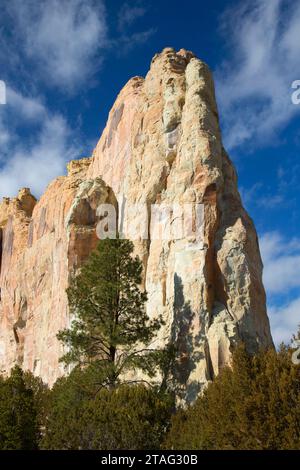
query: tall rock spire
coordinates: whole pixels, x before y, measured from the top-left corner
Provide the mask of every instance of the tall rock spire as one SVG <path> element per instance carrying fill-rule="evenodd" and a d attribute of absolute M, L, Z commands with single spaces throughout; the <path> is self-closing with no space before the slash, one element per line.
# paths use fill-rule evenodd
<path fill-rule="evenodd" d="M 135 77 L 122 89 L 109 115 L 108 122 L 90 160 L 72 165 L 76 170 L 52 183 L 34 209 L 25 237 L 27 245 L 19 251 L 13 240 L 19 219 L 12 217 L 2 229 L 2 246 L 11 241 L 10 254 L 6 254 L 1 266 L 0 341 L 0 365 L 5 371 L 17 361 L 51 383 L 63 372 L 57 362 L 62 352 L 54 334 L 68 323 L 68 311 L 65 291 L 69 275 L 85 258 L 96 244 L 95 226 L 97 222 L 96 205 L 110 202 L 118 211 L 119 230 L 130 238 L 132 225 L 145 220 L 147 237 L 136 237 L 135 247 L 144 264 L 144 283 L 148 293 L 147 311 L 150 317 L 163 316 L 165 323 L 155 344 L 175 343 L 178 352 L 173 376 L 178 395 L 183 401 L 192 401 L 206 382 L 212 379 L 229 360 L 232 346 L 241 338 L 251 351 L 272 345 L 262 278 L 262 265 L 255 227 L 244 209 L 238 192 L 235 170 L 222 145 L 213 80 L 209 68 L 189 51 L 167 48 L 153 58 L 150 70 L 145 78 Z M 164 238 L 153 235 L 153 205 L 171 207 L 171 225 L 176 223 L 175 207 L 198 207 L 202 208 L 201 240 L 194 234 Z M 147 218 L 142 214 L 141 207 L 145 207 Z M 19 319 L 25 317 L 21 329 Z"/>

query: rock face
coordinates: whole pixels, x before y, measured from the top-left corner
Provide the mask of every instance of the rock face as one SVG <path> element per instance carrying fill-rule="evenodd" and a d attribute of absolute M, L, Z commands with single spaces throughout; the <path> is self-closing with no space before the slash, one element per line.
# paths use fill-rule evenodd
<path fill-rule="evenodd" d="M 101 202 L 115 204 L 115 200 L 111 190 L 99 177 L 89 181 L 86 177 L 86 172 L 89 162 L 88 158 L 68 164 L 68 176 L 58 178 L 48 187 L 38 204 L 28 190 L 21 190 L 17 198 L 13 200 L 4 200 L 0 206 L 0 230 L 2 242 L 1 257 L 1 294 L 0 359 L 2 373 L 8 370 L 16 363 L 40 376 L 51 385 L 64 371 L 59 361 L 62 349 L 56 338 L 58 330 L 64 328 L 69 321 L 67 300 L 65 290 L 68 284 L 69 275 L 87 256 L 97 243 L 95 229 L 97 204 Z"/>
<path fill-rule="evenodd" d="M 2 371 L 6 371 L 16 363 L 40 376 L 51 385 L 64 371 L 58 361 L 63 351 L 56 339 L 56 332 L 68 324 L 68 309 L 65 291 L 70 274 L 81 264 L 97 242 L 95 227 L 99 219 L 96 208 L 101 204 L 111 204 L 118 213 L 119 230 L 130 238 L 133 226 L 146 221 L 147 237 L 136 237 L 135 250 L 144 262 L 144 281 L 148 294 L 147 310 L 150 318 L 162 314 L 166 323 L 155 343 L 160 345 L 172 341 L 177 347 L 178 353 L 173 373 L 179 397 L 188 401 L 193 400 L 201 388 L 218 373 L 221 367 L 229 361 L 232 344 L 242 338 L 250 350 L 272 345 L 262 278 L 262 265 L 256 232 L 251 220 L 243 208 L 237 188 L 236 173 L 222 145 L 212 76 L 206 64 L 187 51 L 168 48 L 154 57 L 147 78 L 136 77 L 130 80 L 120 93 L 109 115 L 108 122 L 91 158 L 69 163 L 68 176 L 56 178 L 37 203 L 27 189 L 21 191 L 16 199 L 3 201 L 0 207 L 1 270 L 0 335 L 0 362 Z M 151 209 L 153 204 L 170 207 L 202 207 L 201 241 L 195 233 L 166 238 L 153 235 L 153 213 Z M 176 211 L 170 211 L 170 224 L 176 224 Z"/>

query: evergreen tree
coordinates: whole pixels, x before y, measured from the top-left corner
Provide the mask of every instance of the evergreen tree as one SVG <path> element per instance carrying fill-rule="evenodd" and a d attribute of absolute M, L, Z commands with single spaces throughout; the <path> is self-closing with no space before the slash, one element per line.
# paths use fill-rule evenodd
<path fill-rule="evenodd" d="M 48 386 L 44 383 L 40 377 L 35 376 L 29 371 L 25 371 L 23 374 L 24 381 L 26 388 L 32 392 L 36 414 L 36 420 L 38 432 L 38 439 L 40 440 L 44 431 L 46 416 L 48 412 L 49 406 L 49 402 L 51 391 Z"/>
<path fill-rule="evenodd" d="M 171 449 L 232 449 L 271 449 L 277 450 L 284 449 L 300 449 L 300 366 L 292 363 L 292 350 L 283 345 L 277 353 L 275 350 L 263 351 L 253 357 L 248 354 L 241 344 L 233 355 L 232 367 L 226 367 L 208 387 L 195 403 L 185 410 L 180 410 L 173 418 L 170 432 L 163 447 Z"/>
<path fill-rule="evenodd" d="M 35 404 L 33 391 L 27 387 L 24 378 L 24 374 L 19 367 L 15 367 L 11 372 L 10 377 L 6 379 L 0 378 L 0 450 L 31 450 L 37 448 L 38 434 L 37 410 Z"/>
<path fill-rule="evenodd" d="M 169 396 L 160 392 L 155 388 L 150 388 L 143 385 L 123 385 L 111 390 L 104 388 L 99 391 L 96 396 L 91 396 L 89 389 L 77 384 L 88 384 L 87 370 L 76 369 L 67 377 L 58 380 L 51 391 L 46 415 L 45 430 L 40 445 L 42 449 L 74 450 L 81 449 L 107 450 L 130 449 L 158 449 L 168 428 L 170 419 L 172 402 Z"/>
<path fill-rule="evenodd" d="M 142 272 L 142 264 L 138 257 L 133 257 L 133 245 L 130 241 L 117 238 L 101 240 L 97 248 L 91 255 L 78 274 L 72 278 L 67 292 L 71 314 L 75 315 L 71 328 L 62 331 L 57 335 L 67 348 L 68 352 L 61 359 L 66 364 L 72 364 L 90 368 L 95 374 L 99 388 L 106 386 L 113 388 L 120 382 L 120 375 L 136 369 L 141 369 L 151 377 L 156 374 L 158 366 L 165 361 L 165 351 L 155 349 L 151 347 L 151 342 L 162 323 L 162 319 L 149 320 L 145 310 L 145 304 L 148 295 L 141 290 Z"/>

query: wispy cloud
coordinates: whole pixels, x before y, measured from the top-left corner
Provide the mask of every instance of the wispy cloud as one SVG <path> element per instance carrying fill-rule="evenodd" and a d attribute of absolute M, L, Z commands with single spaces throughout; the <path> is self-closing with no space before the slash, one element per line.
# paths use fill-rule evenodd
<path fill-rule="evenodd" d="M 79 154 L 80 150 L 74 134 L 70 129 L 66 120 L 60 113 L 50 113 L 39 97 L 26 97 L 9 88 L 7 105 L 1 109 L 0 120 L 0 140 L 4 140 L 5 145 L 1 146 L 0 155 L 0 197 L 7 196 L 14 196 L 21 187 L 30 187 L 36 196 L 40 196 L 46 185 L 54 178 L 65 173 L 65 162 Z M 32 134 L 31 138 L 22 138 L 19 131 L 23 124 L 26 119 Z"/>
<path fill-rule="evenodd" d="M 135 4 L 130 4 L 127 2 L 125 2 L 120 9 L 118 16 L 118 28 L 120 31 L 124 31 L 125 29 L 129 27 L 138 19 L 142 17 L 146 14 L 147 10 L 146 6 L 141 4 L 141 2 L 133 3 Z"/>
<path fill-rule="evenodd" d="M 127 2 L 123 4 L 117 17 L 118 33 L 114 38 L 109 31 L 107 14 L 104 0 L 42 0 L 38 2 L 34 0 L 11 0 L 4 9 L 5 13 L 0 20 L 0 39 L 8 53 L 0 52 L 0 65 L 5 63 L 5 67 L 14 71 L 18 67 L 20 74 L 28 80 L 39 81 L 38 86 L 55 87 L 65 92 L 73 94 L 83 87 L 87 87 L 94 83 L 93 79 L 99 71 L 108 51 L 114 48 L 117 54 L 127 53 L 135 47 L 146 43 L 156 31 L 153 27 L 139 31 L 129 31 L 135 21 L 145 15 L 147 8 L 141 2 L 131 3 Z M 35 71 L 34 75 L 28 73 L 28 65 Z"/>
<path fill-rule="evenodd" d="M 244 204 L 247 206 L 256 202 L 258 198 L 258 194 L 263 187 L 263 186 L 262 182 L 257 182 L 248 188 L 241 187 L 240 189 L 240 193 Z"/>
<path fill-rule="evenodd" d="M 275 187 L 275 192 L 271 192 L 266 188 L 264 186 L 262 182 L 258 182 L 247 188 L 241 187 L 240 191 L 243 202 L 246 207 L 255 207 L 267 209 L 278 209 L 286 206 L 287 207 L 293 202 L 285 198 L 285 194 L 276 188 Z"/>
<path fill-rule="evenodd" d="M 147 42 L 156 32 L 156 28 L 149 28 L 151 29 L 145 31 L 134 33 L 130 35 L 124 35 L 117 39 L 116 42 L 118 46 L 119 53 L 124 54 L 128 53 L 129 52 L 133 49 L 138 46 L 140 46 Z"/>
<path fill-rule="evenodd" d="M 286 209 L 298 211 L 298 202 L 295 197 L 295 193 L 298 189 L 299 185 L 300 169 L 300 165 L 289 159 L 285 159 L 284 165 L 279 165 L 275 174 L 276 178 L 271 178 L 270 180 L 258 181 L 249 187 L 241 186 L 240 191 L 243 202 L 247 208 L 253 209 L 253 208 L 273 210 Z"/>
<path fill-rule="evenodd" d="M 9 87 L 7 89 L 7 104 L 9 108 L 17 111 L 15 115 L 15 119 L 20 120 L 22 117 L 30 121 L 35 121 L 40 119 L 45 116 L 46 112 L 46 108 L 41 97 L 35 97 L 25 96 L 13 89 Z M 3 111 L 7 110 L 4 107 Z"/>
<path fill-rule="evenodd" d="M 10 87 L 7 87 L 7 103 L 5 106 L 1 106 L 0 111 L 0 141 L 2 144 L 0 148 L 0 165 L 2 165 L 6 158 L 10 158 L 12 147 L 17 142 L 18 138 L 17 128 L 19 125 L 26 127 L 35 126 L 39 121 L 44 119 L 47 113 L 46 109 L 40 97 L 33 98 L 28 96 L 26 97 Z"/>
<path fill-rule="evenodd" d="M 117 45 L 119 55 L 126 54 L 136 47 L 145 44 L 156 32 L 156 28 L 152 27 L 141 31 L 132 32 L 131 28 L 135 21 L 145 16 L 149 8 L 141 1 L 135 2 L 125 2 L 120 9 L 117 20 L 118 25 L 118 29 L 120 33 L 120 36 L 110 42 Z"/>
<path fill-rule="evenodd" d="M 275 343 L 278 344 L 283 341 L 288 342 L 297 331 L 300 321 L 300 295 L 295 297 L 295 290 L 298 291 L 300 287 L 300 278 L 299 274 L 300 258 L 300 238 L 294 238 L 289 240 L 278 232 L 267 232 L 260 239 L 260 244 L 262 256 L 264 264 L 264 282 L 269 298 L 269 306 L 268 311 L 270 319 L 272 332 Z M 293 290 L 292 300 L 282 302 L 281 297 L 289 297 Z"/>
<path fill-rule="evenodd" d="M 300 258 L 300 239 L 296 238 L 288 240 L 278 232 L 267 232 L 260 239 L 260 244 L 264 266 L 264 283 L 267 290 L 270 294 L 276 294 L 285 293 L 296 287 L 300 287 L 300 278 L 299 274 Z"/>
<path fill-rule="evenodd" d="M 269 307 L 269 313 L 272 331 L 273 339 L 276 345 L 278 345 L 282 342 L 288 344 L 291 340 L 294 334 L 296 335 L 300 325 L 300 297 L 280 307 Z"/>
<path fill-rule="evenodd" d="M 276 131 L 282 129 L 300 110 L 300 106 L 292 105 L 291 96 L 292 92 L 291 87 L 292 82 L 299 77 L 295 76 L 300 68 L 299 39 L 300 35 L 300 3 L 288 0 L 250 0 L 243 2 L 227 11 L 222 18 L 222 30 L 225 40 L 232 55 L 216 70 L 218 99 L 224 121 L 224 135 L 225 145 L 230 149 L 246 144 L 250 147 L 257 145 L 262 145 L 276 138 Z"/>
<path fill-rule="evenodd" d="M 127 52 L 134 47 L 145 43 L 155 31 L 151 29 L 139 32 L 133 31 L 128 33 L 127 28 L 131 27 L 134 21 L 145 14 L 146 10 L 139 2 L 132 4 L 124 3 L 117 20 L 121 29 L 114 39 L 109 32 L 104 1 L 100 0 L 11 0 L 3 5 L 3 14 L 0 18 L 0 40 L 3 46 L 0 50 L 0 66 L 5 67 L 6 76 L 10 78 L 7 94 L 7 105 L 0 108 L 0 196 L 14 196 L 20 187 L 29 186 L 36 196 L 40 195 L 49 181 L 65 171 L 65 162 L 80 155 L 81 149 L 76 138 L 76 130 L 70 128 L 68 117 L 59 110 L 52 110 L 60 104 L 57 100 L 49 106 L 49 88 L 57 88 L 67 96 L 80 92 L 93 82 L 93 78 L 100 69 L 107 50 L 115 49 L 121 53 Z"/>
<path fill-rule="evenodd" d="M 102 58 L 101 52 L 107 43 L 107 29 L 104 3 L 100 0 L 96 1 L 76 0 L 42 0 L 38 2 L 34 0 L 12 0 L 7 4 L 8 15 L 14 19 L 12 38 L 18 46 L 10 54 L 18 56 L 13 63 L 20 62 L 20 56 L 25 55 L 26 60 L 31 61 L 40 76 L 44 81 L 45 85 L 54 85 L 64 90 L 73 91 L 94 75 L 98 68 Z"/>

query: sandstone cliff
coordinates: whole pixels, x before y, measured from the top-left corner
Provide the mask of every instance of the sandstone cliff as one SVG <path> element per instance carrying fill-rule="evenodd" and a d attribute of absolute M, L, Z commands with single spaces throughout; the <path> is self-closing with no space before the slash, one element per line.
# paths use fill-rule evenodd
<path fill-rule="evenodd" d="M 108 122 L 91 158 L 69 163 L 67 176 L 58 178 L 50 185 L 38 203 L 27 189 L 21 191 L 15 200 L 5 199 L 0 206 L 1 299 L 0 304 L 0 369 L 5 372 L 16 363 L 40 376 L 51 384 L 64 372 L 58 361 L 62 351 L 55 334 L 69 322 L 66 294 L 69 276 L 86 257 L 96 243 L 97 206 L 102 203 L 112 204 L 118 211 L 119 228 L 125 235 L 140 216 L 137 204 L 150 208 L 152 204 L 204 204 L 202 244 L 191 238 L 180 237 L 173 240 L 163 240 L 158 237 L 136 240 L 135 247 L 145 266 L 145 284 L 148 294 L 147 310 L 150 317 L 162 314 L 166 322 L 157 339 L 157 345 L 171 341 L 177 345 L 178 355 L 174 375 L 180 397 L 192 400 L 204 384 L 214 376 L 229 359 L 232 343 L 242 338 L 251 350 L 272 345 L 262 278 L 262 265 L 256 232 L 251 220 L 243 208 L 237 188 L 236 173 L 222 145 L 212 76 L 206 64 L 187 51 L 168 48 L 153 58 L 150 70 L 145 78 L 137 77 L 130 80 L 120 93 L 109 115 Z"/>

